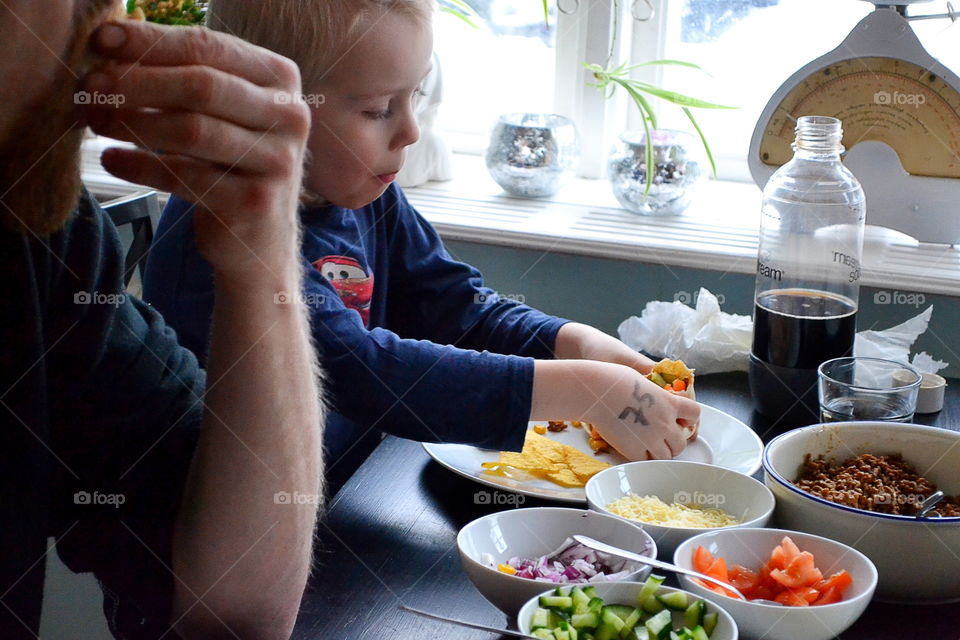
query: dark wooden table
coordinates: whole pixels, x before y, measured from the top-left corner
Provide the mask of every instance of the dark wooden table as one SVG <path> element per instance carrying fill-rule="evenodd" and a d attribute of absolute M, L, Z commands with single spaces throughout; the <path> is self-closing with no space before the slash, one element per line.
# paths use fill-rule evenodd
<path fill-rule="evenodd" d="M 477 517 L 515 505 L 476 505 L 474 495 L 485 487 L 447 471 L 431 460 L 419 443 L 388 437 L 328 504 L 327 514 L 318 531 L 317 570 L 303 602 L 294 638 L 306 640 L 351 640 L 389 638 L 397 640 L 452 638 L 467 640 L 490 640 L 497 635 L 433 622 L 396 609 L 401 604 L 501 628 L 517 626 L 479 594 L 462 570 L 454 539 L 460 528 Z M 885 638 L 960 638 L 960 604 L 936 606 L 907 606 L 873 603 L 861 619 L 841 637 L 845 640 L 869 640 Z M 698 400 L 735 416 L 752 426 L 765 442 L 784 430 L 753 412 L 745 374 L 720 374 L 697 377 Z M 918 423 L 960 430 L 960 381 L 952 380 L 947 389 L 946 407 L 942 413 L 916 417 Z M 518 497 L 521 506 L 557 506 L 550 502 Z"/>

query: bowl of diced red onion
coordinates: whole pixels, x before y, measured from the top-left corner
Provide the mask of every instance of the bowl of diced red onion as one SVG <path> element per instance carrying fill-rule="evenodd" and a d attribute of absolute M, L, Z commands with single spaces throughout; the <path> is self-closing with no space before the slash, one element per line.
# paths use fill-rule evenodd
<path fill-rule="evenodd" d="M 477 519 L 462 528 L 457 537 L 457 546 L 465 572 L 483 596 L 508 616 L 515 616 L 526 600 L 554 586 L 619 581 L 644 580 L 651 570 L 648 566 L 591 550 L 573 541 L 571 535 L 581 534 L 654 559 L 657 553 L 655 541 L 639 526 L 615 517 L 589 510 L 544 507 L 516 509 L 495 513 Z"/>

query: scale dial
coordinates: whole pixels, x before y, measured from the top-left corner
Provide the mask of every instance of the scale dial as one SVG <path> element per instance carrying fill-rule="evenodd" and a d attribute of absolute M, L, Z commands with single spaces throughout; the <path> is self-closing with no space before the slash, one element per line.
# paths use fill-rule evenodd
<path fill-rule="evenodd" d="M 801 116 L 812 114 L 836 117 L 842 121 L 844 131 L 843 144 L 848 149 L 863 141 L 883 142 L 897 151 L 904 169 L 910 174 L 919 176 L 960 178 L 960 92 L 935 73 L 917 64 L 898 58 L 875 56 L 837 61 L 809 74 L 784 96 L 774 111 L 760 141 L 759 154 L 763 163 L 774 168 L 786 163 L 793 157 L 792 144 L 795 137 L 795 120 Z"/>

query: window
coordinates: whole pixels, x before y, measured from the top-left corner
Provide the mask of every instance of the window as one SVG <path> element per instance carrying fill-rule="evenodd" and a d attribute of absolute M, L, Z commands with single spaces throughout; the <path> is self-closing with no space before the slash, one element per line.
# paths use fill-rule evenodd
<path fill-rule="evenodd" d="M 478 153 L 484 147 L 488 135 L 498 115 L 511 112 L 554 112 L 557 8 L 553 6 L 548 27 L 545 23 L 542 4 L 536 0 L 471 0 L 470 4 L 481 18 L 474 28 L 449 13 L 438 12 L 435 22 L 435 47 L 443 72 L 443 106 L 438 115 L 437 127 L 448 139 L 455 151 Z"/>
<path fill-rule="evenodd" d="M 584 84 L 588 79 L 580 63 L 605 61 L 616 21 L 620 34 L 613 44 L 619 59 L 636 63 L 658 58 L 683 59 L 703 66 L 707 73 L 676 67 L 646 67 L 637 71 L 638 77 L 663 87 L 713 102 L 741 107 L 734 111 L 694 110 L 717 158 L 719 178 L 750 181 L 746 158 L 752 132 L 769 98 L 794 71 L 836 47 L 873 6 L 852 0 L 649 0 L 656 10 L 650 20 L 635 20 L 631 12 L 642 13 L 647 0 L 558 0 L 551 0 L 550 30 L 544 28 L 542 6 L 538 0 L 472 0 L 486 23 L 475 30 L 446 14 L 437 18 L 436 46 L 444 71 L 444 102 L 437 125 L 458 152 L 481 153 L 497 114 L 515 111 L 552 111 L 573 117 L 580 131 L 583 150 L 582 176 L 601 177 L 607 154 L 620 131 L 643 126 L 637 114 L 621 95 L 609 102 Z M 956 43 L 960 28 L 943 19 L 910 23 L 929 52 L 954 71 L 960 71 L 960 48 Z M 679 109 L 654 100 L 663 127 L 690 129 L 688 121 Z M 910 13 L 943 12 L 940 2 L 918 5 Z"/>

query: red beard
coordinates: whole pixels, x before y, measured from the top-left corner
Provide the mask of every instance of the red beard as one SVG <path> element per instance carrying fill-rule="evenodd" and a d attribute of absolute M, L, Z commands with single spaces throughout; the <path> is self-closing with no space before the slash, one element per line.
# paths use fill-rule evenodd
<path fill-rule="evenodd" d="M 77 205 L 81 187 L 80 166 L 80 150 L 84 130 L 79 126 L 74 98 L 83 69 L 90 34 L 103 20 L 106 10 L 115 4 L 114 0 L 77 0 L 84 4 L 78 11 L 77 30 L 60 64 L 56 65 L 49 83 L 51 91 L 24 107 L 10 129 L 10 136 L 0 143 L 0 220 L 8 228 L 41 236 L 48 235 L 61 229 Z"/>

